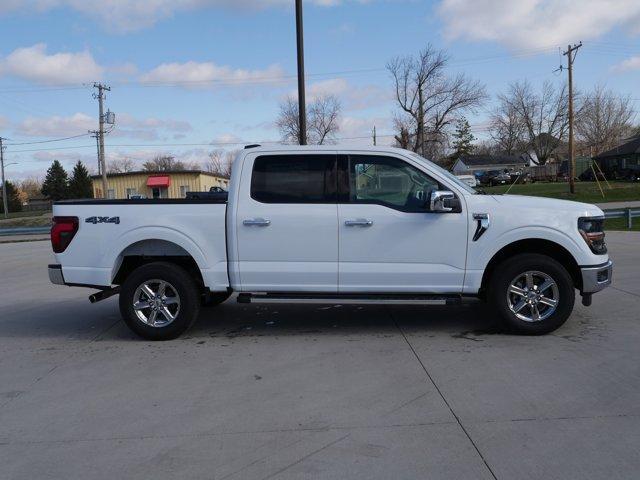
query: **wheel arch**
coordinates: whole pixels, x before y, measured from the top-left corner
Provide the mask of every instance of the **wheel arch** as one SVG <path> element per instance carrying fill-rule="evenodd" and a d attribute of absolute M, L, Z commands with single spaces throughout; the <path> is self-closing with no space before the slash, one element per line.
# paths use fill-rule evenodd
<path fill-rule="evenodd" d="M 494 254 L 487 264 L 483 274 L 479 293 L 481 297 L 485 297 L 488 284 L 497 266 L 502 262 L 515 255 L 527 253 L 535 253 L 547 256 L 552 258 L 560 263 L 566 268 L 572 279 L 575 287 L 580 290 L 582 289 L 582 277 L 580 268 L 573 255 L 563 246 L 553 241 L 544 239 L 534 238 L 529 239 L 524 239 L 515 241 L 504 246 Z"/>
<path fill-rule="evenodd" d="M 201 268 L 199 264 L 191 253 L 183 247 L 172 241 L 155 238 L 150 238 L 136 241 L 130 244 L 120 251 L 116 258 L 112 273 L 112 284 L 121 285 L 130 273 L 140 266 L 147 264 L 161 261 L 175 264 L 185 269 L 196 281 L 201 288 L 204 288 L 204 280 L 202 275 Z"/>

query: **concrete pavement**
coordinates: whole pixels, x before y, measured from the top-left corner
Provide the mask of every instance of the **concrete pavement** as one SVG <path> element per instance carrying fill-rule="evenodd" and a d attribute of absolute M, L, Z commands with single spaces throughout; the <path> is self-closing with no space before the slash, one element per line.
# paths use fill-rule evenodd
<path fill-rule="evenodd" d="M 58 478 L 73 479 L 153 478 L 210 479 L 390 478 L 469 479 L 633 479 L 640 470 L 640 345 L 640 233 L 610 232 L 607 239 L 616 265 L 613 287 L 595 296 L 592 308 L 578 307 L 566 325 L 550 336 L 518 337 L 497 333 L 492 317 L 477 304 L 446 308 L 297 305 L 240 305 L 230 301 L 215 309 L 207 309 L 187 336 L 165 344 L 145 342 L 133 337 L 120 320 L 115 297 L 91 306 L 86 299 L 89 290 L 49 285 L 46 272 L 50 246 L 45 242 L 0 244 L 0 420 L 0 479 Z"/>

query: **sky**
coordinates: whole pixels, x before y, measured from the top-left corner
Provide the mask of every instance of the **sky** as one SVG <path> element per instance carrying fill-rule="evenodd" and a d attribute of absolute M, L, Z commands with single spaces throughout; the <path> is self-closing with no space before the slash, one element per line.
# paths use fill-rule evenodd
<path fill-rule="evenodd" d="M 0 0 L 0 134 L 5 140 L 6 175 L 9 179 L 42 178 L 53 159 L 59 159 L 67 169 L 80 159 L 93 171 L 97 168 L 95 139 L 84 134 L 97 127 L 97 102 L 93 97 L 93 81 L 110 85 L 104 106 L 116 113 L 116 125 L 106 137 L 106 162 L 128 157 L 138 163 L 161 153 L 190 161 L 203 161 L 210 150 L 240 148 L 245 144 L 280 140 L 275 124 L 279 102 L 296 90 L 295 16 L 292 0 Z M 556 69 L 567 60 L 559 52 L 570 44 L 583 42 L 574 66 L 575 88 L 586 92 L 597 84 L 633 98 L 636 109 L 640 109 L 640 0 L 310 0 L 304 2 L 306 79 L 308 98 L 321 94 L 335 94 L 342 104 L 338 141 L 345 144 L 371 145 L 371 130 L 376 127 L 379 145 L 392 143 L 392 119 L 395 112 L 392 81 L 384 66 L 395 56 L 414 54 L 429 44 L 448 52 L 450 74 L 461 72 L 484 83 L 490 98 L 482 108 L 467 114 L 476 137 L 487 138 L 487 117 L 496 96 L 512 82 L 527 79 L 535 85 L 564 82 L 567 74 Z"/>

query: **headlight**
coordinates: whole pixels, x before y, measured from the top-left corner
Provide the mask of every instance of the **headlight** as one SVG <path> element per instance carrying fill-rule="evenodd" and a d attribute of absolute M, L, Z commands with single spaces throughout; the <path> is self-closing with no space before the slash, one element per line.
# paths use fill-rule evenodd
<path fill-rule="evenodd" d="M 604 224 L 604 217 L 582 217 L 578 219 L 578 231 L 590 248 L 592 252 L 599 255 L 608 253 L 605 241 Z"/>

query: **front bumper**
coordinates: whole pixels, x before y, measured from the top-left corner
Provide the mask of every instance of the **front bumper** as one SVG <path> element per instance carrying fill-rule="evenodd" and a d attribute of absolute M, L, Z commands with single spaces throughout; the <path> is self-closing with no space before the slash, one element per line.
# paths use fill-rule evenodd
<path fill-rule="evenodd" d="M 51 283 L 59 285 L 65 285 L 64 277 L 62 271 L 62 266 L 58 264 L 50 264 L 48 267 L 48 273 Z"/>
<path fill-rule="evenodd" d="M 612 280 L 612 276 L 613 262 L 610 260 L 602 265 L 583 267 L 581 267 L 582 281 L 582 285 L 581 294 L 589 294 L 597 292 L 605 288 L 611 284 Z"/>

